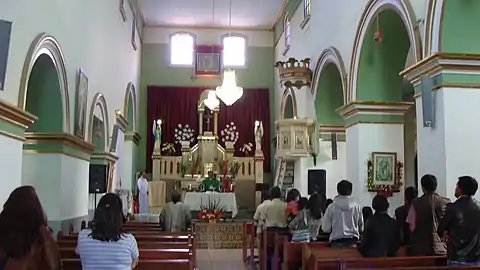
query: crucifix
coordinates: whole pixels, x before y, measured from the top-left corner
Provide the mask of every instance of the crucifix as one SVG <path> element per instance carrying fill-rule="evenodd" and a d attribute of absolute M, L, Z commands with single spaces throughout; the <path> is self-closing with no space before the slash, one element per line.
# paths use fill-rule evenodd
<path fill-rule="evenodd" d="M 211 109 L 205 108 L 204 119 L 205 117 L 205 127 L 204 132 L 211 131 L 210 129 L 210 125 L 212 117 L 212 114 L 210 110 Z"/>

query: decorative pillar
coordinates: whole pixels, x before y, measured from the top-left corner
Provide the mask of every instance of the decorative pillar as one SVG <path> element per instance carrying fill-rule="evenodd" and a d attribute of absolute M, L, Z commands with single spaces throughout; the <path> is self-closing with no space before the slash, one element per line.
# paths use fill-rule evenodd
<path fill-rule="evenodd" d="M 9 181 L 2 181 L 2 187 L 0 190 L 0 205 L 3 205 L 12 191 L 16 188 L 22 185 L 22 150 L 25 137 L 25 130 L 37 120 L 37 117 L 23 110 L 12 104 L 5 102 L 0 99 L 0 147 L 4 157 L 0 163 L 0 170 L 3 174 L 2 177 Z"/>
<path fill-rule="evenodd" d="M 480 84 L 476 83 L 480 81 L 480 73 L 477 69 L 480 65 L 480 55 L 474 55 L 451 53 L 439 53 L 430 56 L 402 72 L 406 79 L 412 82 L 415 88 L 415 96 L 417 120 L 417 141 L 418 173 L 419 179 L 426 173 L 435 175 L 439 181 L 437 191 L 441 195 L 454 200 L 454 190 L 459 176 L 469 175 L 480 179 L 480 167 L 477 162 L 480 158 L 477 135 L 479 131 L 480 110 L 478 105 L 480 101 Z M 424 127 L 423 105 L 432 107 L 434 124 L 430 127 Z M 430 94 L 431 104 L 423 100 L 426 93 Z M 480 192 L 477 192 L 475 198 L 480 199 Z M 423 81 L 419 80 L 422 75 L 427 76 Z"/>
<path fill-rule="evenodd" d="M 219 108 L 217 108 L 213 110 L 214 122 L 213 135 L 218 137 L 218 118 Z"/>
<path fill-rule="evenodd" d="M 338 112 L 344 117 L 346 125 L 346 170 L 347 179 L 353 183 L 354 187 L 354 194 L 359 201 L 359 205 L 370 205 L 372 199 L 376 194 L 376 192 L 370 192 L 367 186 L 367 178 L 368 162 L 372 157 L 372 153 L 376 152 L 391 153 L 395 153 L 397 161 L 403 162 L 404 158 L 404 139 L 403 135 L 404 121 L 404 114 L 413 103 L 407 102 L 370 102 L 354 101 L 339 108 Z M 394 211 L 399 206 L 403 204 L 403 186 L 402 188 L 390 198 L 390 211 Z"/>
<path fill-rule="evenodd" d="M 203 119 L 204 109 L 198 109 L 199 123 L 199 136 L 203 135 Z"/>
<path fill-rule="evenodd" d="M 191 152 L 190 141 L 185 141 L 187 142 L 180 142 L 183 144 L 181 145 L 182 159 L 183 161 L 187 161 L 191 160 Z"/>
<path fill-rule="evenodd" d="M 124 139 L 125 135 L 128 125 L 128 121 L 125 119 L 120 110 L 115 110 L 115 118 L 116 122 L 115 123 L 119 128 L 116 142 L 117 144 L 115 148 L 115 153 L 113 154 L 117 156 L 118 163 L 115 161 L 116 165 L 114 168 L 112 181 L 109 187 L 109 192 L 115 192 L 122 196 L 124 187 L 123 170 L 122 166 L 125 158 L 124 155 L 124 146 L 125 148 Z M 124 199 L 126 200 L 126 196 Z"/>
<path fill-rule="evenodd" d="M 133 131 L 126 131 L 124 138 L 125 144 L 124 151 L 123 172 L 123 185 L 125 190 L 133 191 L 136 187 L 136 160 L 138 149 L 139 144 L 141 137 L 137 132 Z"/>
<path fill-rule="evenodd" d="M 263 168 L 264 164 L 264 156 L 262 151 L 260 150 L 261 151 L 256 151 L 254 156 L 255 168 L 255 183 L 259 184 L 264 182 L 263 180 L 264 172 Z"/>

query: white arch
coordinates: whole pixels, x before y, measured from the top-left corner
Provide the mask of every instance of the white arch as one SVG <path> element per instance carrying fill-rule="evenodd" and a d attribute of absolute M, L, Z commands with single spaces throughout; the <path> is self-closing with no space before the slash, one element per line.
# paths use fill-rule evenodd
<path fill-rule="evenodd" d="M 334 64 L 337 68 L 339 72 L 341 77 L 342 87 L 342 93 L 344 104 L 347 102 L 347 93 L 346 95 L 347 87 L 347 80 L 346 82 L 347 76 L 345 66 L 342 58 L 340 53 L 337 49 L 333 47 L 329 47 L 323 51 L 320 55 L 315 68 L 313 77 L 312 82 L 313 80 L 313 85 L 311 89 L 312 96 L 315 104 L 316 99 L 318 86 L 320 79 L 322 73 L 325 67 L 329 64 Z"/>
<path fill-rule="evenodd" d="M 440 42 L 441 22 L 443 18 L 442 13 L 444 2 L 444 0 L 429 0 L 426 13 L 426 20 L 424 30 L 425 44 L 423 53 L 425 57 L 432 55 L 440 51 Z"/>
<path fill-rule="evenodd" d="M 92 101 L 90 108 L 89 120 L 88 125 L 86 137 L 88 143 L 93 143 L 92 133 L 93 131 L 93 123 L 94 119 L 95 109 L 98 106 L 100 109 L 104 123 L 104 138 L 105 142 L 104 143 L 105 147 L 104 152 L 108 154 L 109 144 L 109 137 L 110 139 L 109 130 L 109 125 L 108 110 L 106 100 L 102 93 L 96 93 Z"/>
<path fill-rule="evenodd" d="M 26 111 L 26 100 L 30 75 L 35 63 L 40 56 L 45 55 L 50 58 L 57 72 L 59 83 L 62 106 L 62 116 L 63 120 L 62 127 L 63 132 L 67 133 L 71 133 L 70 120 L 70 109 L 68 85 L 64 56 L 59 44 L 54 37 L 45 33 L 40 33 L 31 44 L 26 56 L 22 72 L 19 90 L 17 106 Z"/>
<path fill-rule="evenodd" d="M 288 100 L 290 98 L 292 102 L 292 110 L 293 118 L 298 118 L 297 101 L 294 89 L 292 87 L 288 87 L 283 92 L 281 100 L 280 113 L 279 119 L 281 120 L 285 119 L 285 113 Z"/>
<path fill-rule="evenodd" d="M 136 90 L 134 84 L 131 82 L 129 82 L 126 89 L 124 98 L 124 102 L 123 115 L 128 121 L 129 107 L 129 100 L 130 98 L 132 102 L 133 114 L 133 123 L 128 124 L 133 126 L 133 131 L 136 132 L 137 130 L 138 120 L 137 115 L 138 115 Z"/>
<path fill-rule="evenodd" d="M 350 102 L 357 99 L 357 93 L 358 73 L 361 53 L 364 39 L 367 31 L 373 20 L 375 19 L 376 15 L 383 11 L 388 9 L 396 11 L 401 18 L 406 28 L 409 38 L 411 46 L 414 48 L 413 52 L 416 63 L 422 59 L 422 47 L 419 32 L 415 29 L 416 19 L 413 10 L 408 0 L 370 0 L 359 22 L 353 48 L 352 56 L 350 61 L 349 84 L 348 98 L 347 101 Z"/>

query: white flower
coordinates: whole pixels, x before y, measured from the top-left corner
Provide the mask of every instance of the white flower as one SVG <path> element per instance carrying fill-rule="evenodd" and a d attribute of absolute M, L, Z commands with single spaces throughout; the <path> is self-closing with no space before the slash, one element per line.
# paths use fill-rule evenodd
<path fill-rule="evenodd" d="M 234 122 L 232 122 L 229 124 L 233 126 L 234 124 Z"/>
<path fill-rule="evenodd" d="M 180 124 L 178 124 L 178 128 L 182 128 L 182 125 Z"/>

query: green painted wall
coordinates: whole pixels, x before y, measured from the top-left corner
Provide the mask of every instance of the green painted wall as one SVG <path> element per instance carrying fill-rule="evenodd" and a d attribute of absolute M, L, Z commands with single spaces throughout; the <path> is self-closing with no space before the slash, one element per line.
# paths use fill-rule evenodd
<path fill-rule="evenodd" d="M 361 54 L 358 75 L 357 99 L 364 101 L 401 101 L 403 97 L 403 77 L 398 75 L 404 68 L 410 45 L 407 31 L 399 15 L 392 10 L 386 10 L 380 14 L 379 20 L 380 24 L 380 28 L 383 38 L 382 42 L 376 43 L 374 40 L 374 35 L 376 28 L 375 22 L 370 25 L 364 39 Z"/>
<path fill-rule="evenodd" d="M 26 105 L 26 110 L 31 113 L 37 116 L 38 120 L 31 126 L 26 131 L 47 132 L 61 132 L 63 129 L 62 104 L 59 88 L 59 82 L 56 70 L 50 58 L 45 55 L 41 55 L 35 63 L 30 75 L 27 92 Z"/>
<path fill-rule="evenodd" d="M 475 54 L 480 53 L 480 33 L 478 29 L 480 14 L 480 1 L 471 0 L 469 1 L 459 1 L 451 0 L 449 1 L 444 1 L 444 6 L 443 19 L 441 33 L 441 51 L 446 52 L 468 53 Z"/>
<path fill-rule="evenodd" d="M 193 73 L 193 68 L 186 68 L 170 67 L 169 44 L 147 44 L 142 45 L 142 58 L 140 91 L 139 110 L 139 126 L 138 131 L 142 138 L 139 146 L 136 165 L 137 172 L 143 170 L 146 166 L 146 136 L 150 136 L 150 132 L 147 135 L 146 114 L 147 103 L 146 98 L 146 89 L 148 85 L 181 86 L 217 86 L 221 84 L 221 80 L 213 78 L 192 79 Z M 273 66 L 274 62 L 274 47 L 248 47 L 246 53 L 246 57 L 247 69 L 236 69 L 237 80 L 237 84 L 245 88 L 268 88 L 270 100 L 270 119 L 272 128 L 271 133 L 273 135 L 274 119 L 274 82 L 275 70 Z M 148 130 L 152 129 L 149 125 Z"/>
<path fill-rule="evenodd" d="M 335 110 L 343 105 L 343 97 L 342 78 L 335 64 L 327 64 L 320 75 L 318 87 L 316 93 L 315 105 L 316 113 L 316 119 L 319 124 L 325 124 L 334 125 L 338 124 L 343 125 L 345 120 Z"/>
<path fill-rule="evenodd" d="M 274 41 L 275 47 L 284 31 L 284 22 L 285 14 L 287 14 L 288 13 L 290 18 L 292 18 L 294 14 L 299 7 L 303 7 L 303 5 L 299 5 L 304 2 L 302 1 L 304 0 L 287 0 L 287 5 L 284 11 L 279 18 L 279 19 L 275 24 L 273 30 L 274 28 Z"/>

